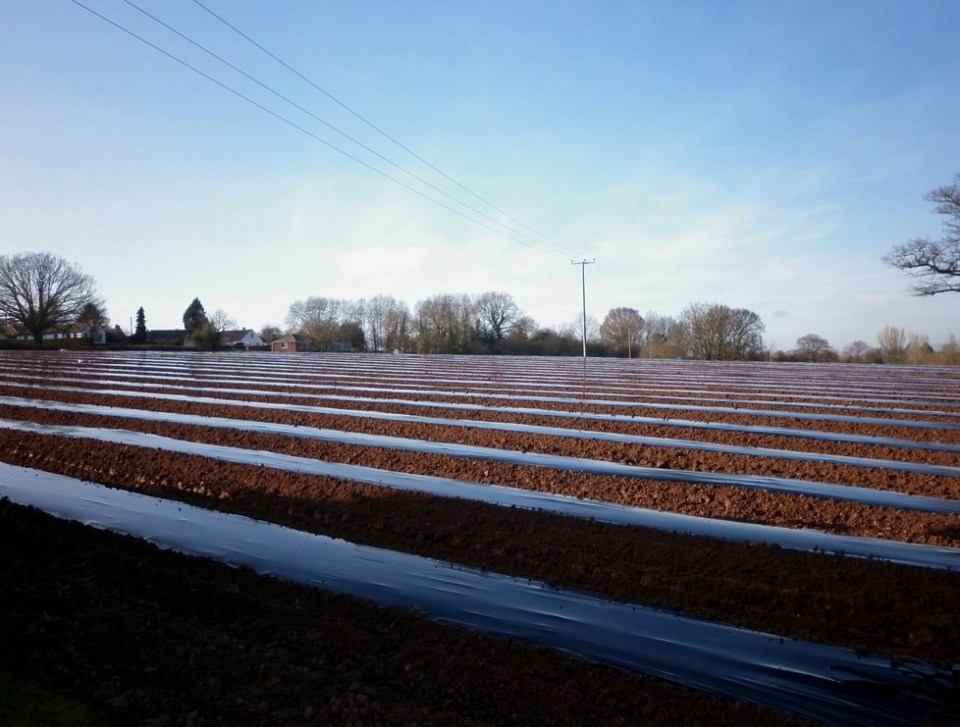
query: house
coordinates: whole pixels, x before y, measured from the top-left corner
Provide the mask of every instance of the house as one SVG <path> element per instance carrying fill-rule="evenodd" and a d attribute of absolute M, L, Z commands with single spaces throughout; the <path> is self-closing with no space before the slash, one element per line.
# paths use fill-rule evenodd
<path fill-rule="evenodd" d="M 245 329 L 222 331 L 220 340 L 222 346 L 233 348 L 249 350 L 267 350 L 267 344 L 261 336 L 253 330 Z"/>
<path fill-rule="evenodd" d="M 65 329 L 63 337 L 77 339 L 83 339 L 88 340 L 95 345 L 102 345 L 106 343 L 107 333 L 106 329 L 100 325 L 94 325 L 78 322 Z"/>
<path fill-rule="evenodd" d="M 51 341 L 68 339 L 83 340 L 89 341 L 95 345 L 102 345 L 106 343 L 107 335 L 106 329 L 102 326 L 83 323 L 75 323 L 65 327 L 56 329 L 49 329 L 43 332 L 42 337 L 43 341 Z M 3 332 L 8 338 L 15 338 L 22 341 L 31 341 L 35 340 L 34 334 L 24 328 L 11 324 L 6 327 Z"/>
<path fill-rule="evenodd" d="M 315 351 L 315 347 L 307 337 L 299 334 L 285 334 L 273 340 L 270 345 L 271 351 L 275 353 L 291 353 Z"/>
<path fill-rule="evenodd" d="M 84 332 L 84 337 L 89 339 L 94 345 L 104 345 L 107 341 L 107 329 L 103 326 L 98 325 L 96 326 L 87 326 Z"/>

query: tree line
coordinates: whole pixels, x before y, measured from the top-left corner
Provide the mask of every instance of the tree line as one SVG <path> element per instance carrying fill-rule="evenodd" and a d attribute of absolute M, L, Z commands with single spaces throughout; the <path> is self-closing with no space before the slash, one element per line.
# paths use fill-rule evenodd
<path fill-rule="evenodd" d="M 415 303 L 412 309 L 403 301 L 384 295 L 358 301 L 313 296 L 290 304 L 285 331 L 297 333 L 322 350 L 344 342 L 354 351 L 397 351 L 430 354 L 580 355 L 582 348 L 582 325 L 580 320 L 554 328 L 540 326 L 520 309 L 510 294 L 502 292 L 487 292 L 477 295 L 441 293 Z M 694 302 L 674 317 L 651 311 L 642 316 L 636 308 L 613 307 L 601 322 L 587 316 L 587 352 L 591 356 L 818 362 L 960 364 L 960 344 L 953 335 L 936 351 L 926 336 L 888 325 L 877 334 L 874 346 L 860 339 L 837 351 L 824 337 L 813 333 L 801 336 L 791 350 L 775 350 L 765 344 L 762 337 L 765 327 L 758 313 L 717 303 Z M 260 333 L 267 340 L 283 333 L 279 327 L 267 326 Z"/>
<path fill-rule="evenodd" d="M 790 351 L 773 351 L 763 345 L 764 323 L 755 312 L 710 302 L 692 302 L 675 317 L 623 307 L 611 309 L 600 323 L 592 319 L 555 328 L 541 327 L 521 310 L 509 293 L 491 291 L 476 295 L 441 293 L 416 303 L 413 308 L 387 294 L 354 301 L 315 296 L 293 302 L 286 318 L 286 331 L 303 337 L 320 350 L 333 347 L 375 352 L 396 351 L 438 354 L 578 355 L 585 340 L 588 355 L 715 360 L 841 361 L 873 363 L 929 363 L 960 364 L 960 345 L 954 335 L 936 351 L 925 336 L 889 326 L 878 333 L 875 347 L 858 339 L 839 352 L 815 332 L 800 337 Z M 72 326 L 106 327 L 109 323 L 93 278 L 51 252 L 0 255 L 0 325 L 8 336 L 27 332 L 41 348 L 46 332 Z M 960 291 L 960 173 L 951 184 L 934 189 L 925 197 L 945 219 L 942 239 L 919 238 L 894 247 L 882 260 L 919 280 L 913 292 L 921 296 Z M 198 297 L 186 308 L 183 318 L 186 335 L 199 347 L 217 349 L 222 332 L 235 324 L 222 309 L 208 316 Z M 137 325 L 128 340 L 142 344 L 149 340 L 143 307 L 137 311 Z M 275 326 L 266 326 L 260 333 L 268 341 L 284 332 Z M 116 339 L 126 338 L 117 325 L 111 332 Z"/>
<path fill-rule="evenodd" d="M 498 290 L 477 295 L 441 293 L 417 302 L 412 309 L 404 302 L 387 295 L 353 301 L 315 296 L 293 302 L 288 311 L 285 330 L 300 335 L 321 350 L 338 343 L 348 343 L 353 350 L 410 352 L 431 354 L 577 355 L 582 352 L 583 326 L 573 323 L 555 328 L 540 326 L 522 311 L 510 294 Z M 589 356 L 683 357 L 724 360 L 764 358 L 762 319 L 754 312 L 711 303 L 693 303 L 676 318 L 649 312 L 645 318 L 635 309 L 623 307 L 610 310 L 601 324 L 588 317 L 586 335 Z M 281 333 L 278 327 L 266 327 L 261 333 L 266 339 Z"/>
<path fill-rule="evenodd" d="M 313 349 L 434 354 L 483 354 L 580 356 L 585 335 L 589 356 L 831 362 L 960 364 L 960 345 L 953 335 L 937 352 L 926 337 L 889 326 L 878 333 L 876 346 L 857 340 L 838 352 L 822 336 L 812 333 L 799 338 L 794 349 L 773 351 L 763 343 L 764 323 L 754 311 L 710 302 L 692 302 L 675 317 L 621 306 L 610 310 L 601 322 L 588 316 L 584 332 L 580 320 L 554 328 L 541 326 L 523 312 L 509 293 L 493 290 L 476 295 L 440 293 L 420 301 L 413 306 L 386 294 L 357 300 L 313 296 L 291 303 L 283 328 L 266 325 L 259 333 L 267 341 L 290 332 L 308 341 Z M 109 323 L 92 277 L 49 253 L 27 253 L 17 256 L 0 257 L 0 322 L 28 331 L 41 347 L 44 333 L 54 327 L 77 324 L 106 327 Z M 236 323 L 220 308 L 209 315 L 198 297 L 193 299 L 183 312 L 184 335 L 196 348 L 219 349 L 222 334 Z M 138 308 L 135 329 L 128 337 L 116 326 L 109 333 L 116 343 L 150 344 L 144 307 Z"/>

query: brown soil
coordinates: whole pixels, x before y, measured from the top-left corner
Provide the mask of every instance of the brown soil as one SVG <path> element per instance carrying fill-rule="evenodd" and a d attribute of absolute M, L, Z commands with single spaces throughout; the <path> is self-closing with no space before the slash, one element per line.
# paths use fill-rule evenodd
<path fill-rule="evenodd" d="M 0 648 L 5 670 L 24 670 L 35 679 L 76 694 L 122 721 L 221 722 L 406 724 L 757 723 L 781 717 L 576 661 L 539 649 L 437 626 L 413 614 L 396 613 L 151 549 L 143 544 L 49 520 L 7 504 L 2 511 L 4 594 L 6 621 Z M 960 656 L 960 574 L 627 528 L 415 494 L 147 449 L 0 430 L 0 460 L 257 517 L 346 539 L 421 554 L 794 637 L 884 654 L 912 656 L 948 669 Z M 959 547 L 960 518 L 730 488 L 630 480 L 233 431 L 0 405 L 0 418 L 148 431 L 172 437 L 536 489 L 693 514 Z M 658 467 L 777 475 L 959 499 L 958 479 L 763 457 L 737 456 L 460 428 L 395 423 L 347 417 L 101 395 L 93 384 L 85 394 L 0 386 L 0 394 L 259 420 L 586 457 Z M 753 435 L 738 435 L 574 420 L 565 426 L 762 446 L 960 465 L 958 455 Z M 906 439 L 950 441 L 955 432 L 868 425 L 846 429 Z M 389 405 L 393 411 L 453 418 L 481 418 L 475 414 Z M 564 426 L 557 418 L 513 417 L 509 420 Z M 694 419 L 703 412 L 670 412 L 668 417 Z M 778 421 L 775 426 L 814 428 L 811 423 Z M 55 373 L 55 354 L 40 360 Z M 299 403 L 342 406 L 313 398 Z"/>

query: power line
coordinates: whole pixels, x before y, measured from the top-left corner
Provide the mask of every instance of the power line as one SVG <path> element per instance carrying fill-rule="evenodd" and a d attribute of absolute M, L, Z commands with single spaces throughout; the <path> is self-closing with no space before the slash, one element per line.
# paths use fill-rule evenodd
<path fill-rule="evenodd" d="M 484 213 L 449 195 L 455 201 L 508 231 L 497 229 L 402 181 L 314 133 L 286 117 L 253 99 L 222 81 L 203 71 L 112 19 L 89 7 L 79 0 L 69 0 L 79 7 L 202 77 L 282 122 L 390 181 L 451 212 L 487 230 L 519 244 L 554 255 L 559 253 L 549 249 L 542 243 L 517 238 L 520 233 Z M 124 1 L 159 24 L 200 48 L 223 63 L 322 123 L 415 178 L 421 178 L 397 165 L 321 119 L 289 99 L 259 81 L 140 8 L 128 0 Z M 429 186 L 434 187 L 424 180 L 419 180 Z"/>
<path fill-rule="evenodd" d="M 477 225 L 525 246 L 533 247 L 530 243 L 507 234 L 444 203 L 392 176 L 281 115 L 174 55 L 111 19 L 90 8 L 78 0 L 69 0 L 78 6 L 178 63 L 284 123 L 387 179 L 437 205 Z"/>
<path fill-rule="evenodd" d="M 199 0 L 192 1 L 216 19 L 239 35 L 282 66 L 372 129 L 408 153 L 429 168 L 508 219 L 538 236 L 543 240 L 564 250 L 564 246 L 514 217 L 461 183 L 457 180 L 424 158 L 330 93 L 299 71 L 208 7 Z"/>
<path fill-rule="evenodd" d="M 401 171 L 438 193 L 508 231 L 512 235 L 519 235 L 527 238 L 532 246 L 544 245 L 522 232 L 515 230 L 484 212 L 466 203 L 413 172 L 407 169 L 338 128 L 291 99 L 188 36 L 139 6 L 130 0 L 122 0 L 127 4 L 155 22 L 254 83 L 360 147 L 388 164 Z"/>

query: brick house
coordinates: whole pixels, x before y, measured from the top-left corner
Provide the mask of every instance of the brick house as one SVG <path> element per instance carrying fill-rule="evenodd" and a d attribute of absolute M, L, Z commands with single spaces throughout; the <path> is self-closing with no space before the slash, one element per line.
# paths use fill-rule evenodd
<path fill-rule="evenodd" d="M 316 349 L 310 341 L 304 336 L 297 334 L 285 334 L 273 340 L 270 345 L 272 353 L 291 353 L 315 351 Z"/>

